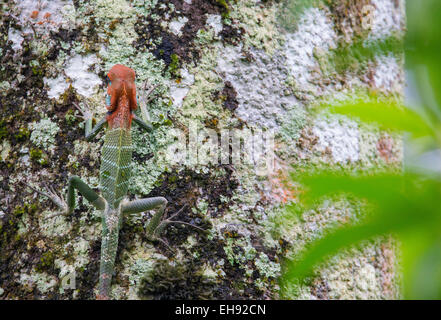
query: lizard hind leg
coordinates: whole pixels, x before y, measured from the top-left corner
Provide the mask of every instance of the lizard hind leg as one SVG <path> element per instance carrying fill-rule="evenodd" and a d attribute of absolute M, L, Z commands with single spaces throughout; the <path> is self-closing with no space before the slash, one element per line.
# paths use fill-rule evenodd
<path fill-rule="evenodd" d="M 58 195 L 52 186 L 44 183 L 46 191 L 39 190 L 30 185 L 28 185 L 31 189 L 40 194 L 48 198 L 61 209 L 61 212 L 45 217 L 48 219 L 58 216 L 63 215 L 68 215 L 72 213 L 75 207 L 75 188 L 90 202 L 98 209 L 104 209 L 105 205 L 105 200 L 94 191 L 85 183 L 77 176 L 71 176 L 68 183 L 67 200 L 62 195 Z"/>
<path fill-rule="evenodd" d="M 156 240 L 156 230 L 161 221 L 165 208 L 168 202 L 164 197 L 153 197 L 147 198 L 139 199 L 124 203 L 121 205 L 122 213 L 125 214 L 138 213 L 154 209 L 158 209 L 157 211 L 151 219 L 147 227 L 147 236 L 149 239 Z"/>
<path fill-rule="evenodd" d="M 189 226 L 194 228 L 202 232 L 206 232 L 206 230 L 192 224 L 186 222 L 171 220 L 175 217 L 187 206 L 185 205 L 179 210 L 168 218 L 167 219 L 163 219 L 165 208 L 168 202 L 165 198 L 161 197 L 155 197 L 149 198 L 140 199 L 132 201 L 122 204 L 122 209 L 123 213 L 138 213 L 149 210 L 158 208 L 158 210 L 151 219 L 147 227 L 147 236 L 149 240 L 155 241 L 159 241 L 165 245 L 168 249 L 172 251 L 166 242 L 160 238 L 161 234 L 167 225 L 171 224 L 180 224 Z"/>

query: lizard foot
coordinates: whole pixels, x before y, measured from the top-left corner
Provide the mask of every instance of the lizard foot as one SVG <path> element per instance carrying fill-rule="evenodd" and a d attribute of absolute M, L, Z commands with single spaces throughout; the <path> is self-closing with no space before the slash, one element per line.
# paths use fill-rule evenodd
<path fill-rule="evenodd" d="M 161 232 L 167 225 L 172 224 L 179 224 L 189 226 L 201 232 L 206 233 L 207 233 L 207 230 L 205 230 L 193 224 L 182 221 L 176 220 L 171 220 L 174 218 L 182 212 L 183 210 L 187 205 L 185 205 L 175 213 L 173 214 L 168 218 L 163 220 L 158 227 L 158 228 Z"/>
<path fill-rule="evenodd" d="M 139 98 L 142 100 L 140 101 L 143 105 L 147 105 L 153 98 L 152 93 L 158 86 L 159 85 L 152 85 L 146 80 L 143 84 L 141 90 L 140 88 L 140 93 Z"/>
<path fill-rule="evenodd" d="M 93 115 L 91 111 L 90 110 L 89 106 L 85 103 L 83 104 L 86 106 L 82 107 L 81 108 L 79 104 L 74 102 L 73 104 L 76 108 L 81 114 L 80 117 L 84 119 L 84 120 L 88 120 L 93 118 Z"/>
<path fill-rule="evenodd" d="M 156 242 L 158 242 L 164 245 L 164 247 L 168 250 L 173 254 L 175 254 L 175 252 L 170 246 L 166 240 L 158 237 L 153 237 L 149 239 L 149 241 Z"/>
<path fill-rule="evenodd" d="M 151 100 L 152 100 L 154 96 L 152 94 L 154 90 L 159 86 L 157 85 L 152 85 L 147 81 L 145 81 L 139 91 L 139 94 L 137 98 L 139 106 L 141 111 L 142 118 L 145 122 L 150 121 L 150 117 L 148 111 L 146 107 Z"/>
<path fill-rule="evenodd" d="M 48 198 L 62 210 L 61 212 L 45 217 L 45 219 L 49 219 L 62 215 L 66 215 L 69 213 L 69 209 L 67 204 L 65 200 L 62 196 L 57 194 L 53 187 L 44 183 L 45 189 L 47 190 L 43 191 L 39 190 L 35 188 L 29 184 L 27 184 L 30 188 L 39 194 L 44 196 Z"/>

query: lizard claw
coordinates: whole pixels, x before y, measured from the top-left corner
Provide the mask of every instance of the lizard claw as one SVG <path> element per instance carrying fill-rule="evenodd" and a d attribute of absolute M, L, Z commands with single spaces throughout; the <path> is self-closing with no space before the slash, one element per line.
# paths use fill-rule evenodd
<path fill-rule="evenodd" d="M 43 219 L 49 219 L 62 215 L 67 215 L 69 212 L 68 206 L 65 200 L 62 196 L 57 194 L 53 187 L 44 183 L 43 183 L 45 187 L 45 191 L 42 191 L 35 188 L 29 184 L 26 185 L 39 194 L 44 196 L 48 198 L 62 210 L 61 212 L 47 216 Z"/>
<path fill-rule="evenodd" d="M 146 80 L 143 84 L 143 85 L 140 91 L 141 92 L 140 97 L 142 100 L 143 104 L 146 105 L 153 99 L 153 96 L 151 96 L 152 92 L 158 87 L 157 83 L 156 85 L 152 85 Z"/>
<path fill-rule="evenodd" d="M 157 85 L 150 85 L 148 81 L 146 80 L 143 84 L 140 90 L 139 89 L 140 93 L 138 97 L 139 101 L 138 102 L 141 112 L 142 117 L 144 121 L 149 121 L 150 117 L 146 107 L 148 104 L 153 98 L 152 92 L 159 86 Z"/>
<path fill-rule="evenodd" d="M 201 232 L 205 233 L 209 232 L 208 231 L 197 226 L 193 224 L 182 221 L 176 220 L 171 220 L 175 217 L 181 213 L 187 205 L 185 203 L 185 205 L 181 207 L 178 211 L 173 214 L 168 218 L 163 220 L 161 223 L 162 224 L 165 226 L 169 224 L 179 224 L 189 226 Z"/>
<path fill-rule="evenodd" d="M 155 239 L 164 245 L 167 249 L 168 250 L 173 254 L 175 254 L 175 252 L 170 246 L 164 239 L 158 238 L 159 239 Z"/>
<path fill-rule="evenodd" d="M 86 103 L 84 103 L 85 107 L 80 107 L 78 103 L 73 102 L 73 104 L 75 107 L 81 114 L 79 117 L 83 118 L 84 120 L 88 120 L 93 118 L 93 115 L 90 109 Z"/>
<path fill-rule="evenodd" d="M 159 236 L 154 235 L 150 237 L 147 237 L 148 240 L 152 242 L 159 242 L 164 245 L 164 247 L 168 250 L 173 254 L 176 252 L 170 247 L 170 246 L 166 240 L 159 237 Z"/>

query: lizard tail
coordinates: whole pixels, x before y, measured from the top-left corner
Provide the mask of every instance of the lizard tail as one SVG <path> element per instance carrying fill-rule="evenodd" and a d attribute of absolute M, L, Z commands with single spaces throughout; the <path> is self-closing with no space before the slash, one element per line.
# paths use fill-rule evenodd
<path fill-rule="evenodd" d="M 99 287 L 99 293 L 96 299 L 105 300 L 109 299 L 112 278 L 118 243 L 118 230 L 108 233 L 107 237 L 103 237 L 102 241 L 101 256 L 100 270 Z"/>
<path fill-rule="evenodd" d="M 101 248 L 100 274 L 99 281 L 99 292 L 96 299 L 103 300 L 108 300 L 110 294 L 111 284 L 118 244 L 119 228 L 119 220 L 117 214 L 114 210 L 105 210 L 103 222 L 103 232 Z"/>

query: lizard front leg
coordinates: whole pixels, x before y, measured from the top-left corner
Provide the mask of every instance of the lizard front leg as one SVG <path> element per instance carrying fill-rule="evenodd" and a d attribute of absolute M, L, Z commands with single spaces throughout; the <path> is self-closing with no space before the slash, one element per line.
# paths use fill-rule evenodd
<path fill-rule="evenodd" d="M 74 105 L 81 114 L 81 116 L 85 121 L 85 137 L 87 141 L 91 141 L 107 124 L 107 120 L 105 117 L 102 119 L 92 128 L 93 116 L 88 106 L 82 107 L 75 103 L 73 103 Z"/>

